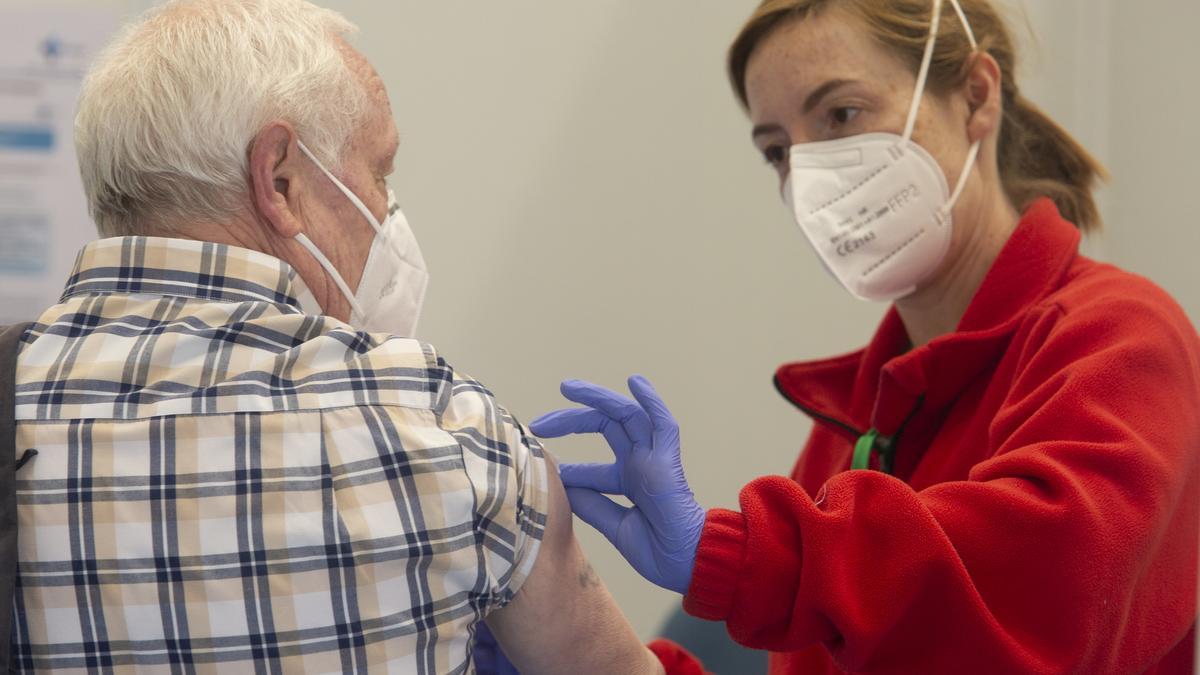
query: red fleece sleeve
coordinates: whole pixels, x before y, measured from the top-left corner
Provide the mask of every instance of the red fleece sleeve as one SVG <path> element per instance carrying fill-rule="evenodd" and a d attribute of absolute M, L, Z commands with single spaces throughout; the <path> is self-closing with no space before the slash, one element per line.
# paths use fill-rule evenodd
<path fill-rule="evenodd" d="M 663 665 L 666 675 L 710 675 L 693 655 L 682 647 L 672 641 L 664 639 L 658 639 L 650 642 L 647 646 Z"/>
<path fill-rule="evenodd" d="M 741 513 L 714 509 L 708 516 L 685 609 L 702 618 L 726 621 L 732 636 L 747 646 L 787 652 L 822 641 L 842 669 L 876 673 L 1145 672 L 1182 640 L 1195 623 L 1200 439 L 1200 369 L 1195 331 L 1169 301 L 1155 297 L 1105 302 L 1067 312 L 1050 310 L 1031 328 L 1041 347 L 1022 357 L 1003 405 L 979 436 L 989 449 L 965 481 L 940 484 L 919 493 L 895 478 L 873 471 L 847 471 L 828 480 L 818 505 L 794 482 L 779 477 L 756 480 L 740 494 Z"/>

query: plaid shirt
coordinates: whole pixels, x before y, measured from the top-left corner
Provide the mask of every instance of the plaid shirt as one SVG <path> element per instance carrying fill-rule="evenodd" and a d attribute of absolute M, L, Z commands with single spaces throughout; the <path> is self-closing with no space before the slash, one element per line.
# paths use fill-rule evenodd
<path fill-rule="evenodd" d="M 513 597 L 534 563 L 545 521 L 547 468 L 543 451 L 479 383 L 455 373 L 430 347 L 413 340 L 361 333 L 316 312 L 312 295 L 290 267 L 273 257 L 243 249 L 184 240 L 132 237 L 96 241 L 83 249 L 60 304 L 46 311 L 23 341 L 17 376 L 18 447 L 40 451 L 17 475 L 20 539 L 13 654 L 20 669 L 138 672 L 467 672 L 475 622 Z"/>

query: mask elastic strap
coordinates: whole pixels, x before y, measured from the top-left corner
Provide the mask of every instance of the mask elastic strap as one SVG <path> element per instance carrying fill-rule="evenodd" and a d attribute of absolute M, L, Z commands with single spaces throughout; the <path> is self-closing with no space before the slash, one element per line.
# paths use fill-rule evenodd
<path fill-rule="evenodd" d="M 903 135 L 904 142 L 900 148 L 906 148 L 914 131 L 920 104 L 924 94 L 940 27 L 940 23 L 943 5 L 943 0 L 934 0 L 934 4 L 930 30 L 916 84 Z M 962 25 L 967 36 L 973 52 L 978 51 L 978 44 L 972 29 L 958 0 L 950 0 Z"/>
<path fill-rule="evenodd" d="M 366 218 L 378 235 L 382 237 L 388 245 L 392 247 L 398 257 L 403 257 L 398 246 L 387 233 L 382 225 L 356 194 L 351 191 L 324 166 L 301 140 L 297 139 L 298 147 L 330 180 Z M 389 190 L 389 213 L 395 196 Z"/>
<path fill-rule="evenodd" d="M 297 144 L 300 149 L 331 181 L 367 219 L 377 233 L 382 234 L 383 230 L 382 226 L 373 214 L 360 199 L 329 171 L 314 155 L 301 140 L 297 139 Z"/>
<path fill-rule="evenodd" d="M 351 306 L 354 316 L 361 317 L 365 315 L 354 294 L 328 258 L 320 250 L 305 234 L 301 233 L 296 235 L 294 239 L 310 252 L 310 253 L 326 271 L 341 291 Z"/>
<path fill-rule="evenodd" d="M 977 141 L 970 147 L 965 163 L 960 172 L 957 184 L 947 203 L 942 207 L 941 212 L 943 216 L 950 213 L 965 189 L 967 182 L 976 160 L 981 146 L 981 142 Z"/>
<path fill-rule="evenodd" d="M 943 208 L 943 214 L 949 214 L 961 196 L 966 187 L 967 181 L 975 165 L 981 146 L 981 141 L 976 141 L 970 148 L 956 186 L 947 203 Z M 953 6 L 967 37 L 973 53 L 978 53 L 979 47 L 976 37 L 959 0 L 950 0 Z"/>
<path fill-rule="evenodd" d="M 973 52 L 978 52 L 979 48 L 974 32 L 959 1 L 960 0 L 951 0 L 951 3 L 954 8 L 967 37 Z"/>

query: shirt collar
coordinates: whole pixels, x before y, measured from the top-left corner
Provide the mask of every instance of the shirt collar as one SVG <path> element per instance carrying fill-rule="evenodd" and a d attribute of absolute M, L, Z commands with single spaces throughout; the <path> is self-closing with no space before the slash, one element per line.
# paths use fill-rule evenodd
<path fill-rule="evenodd" d="M 938 338 L 918 348 L 909 350 L 906 331 L 894 307 L 889 311 L 870 344 L 863 350 L 833 359 L 783 365 L 776 374 L 776 384 L 785 397 L 814 416 L 836 420 L 864 431 L 870 426 L 887 435 L 894 434 L 922 399 L 927 412 L 946 406 L 998 356 L 1028 312 L 1061 285 L 1068 270 L 1077 257 L 1080 234 L 1076 227 L 1062 218 L 1052 200 L 1042 199 L 1032 204 L 989 271 L 955 332 Z"/>
<path fill-rule="evenodd" d="M 181 297 L 226 302 L 263 302 L 290 306 L 301 311 L 316 306 L 312 294 L 292 267 L 278 258 L 257 251 L 221 244 L 172 238 L 129 236 L 97 240 L 86 245 L 80 252 L 63 294 L 62 300 L 81 295 L 96 294 L 145 294 Z"/>

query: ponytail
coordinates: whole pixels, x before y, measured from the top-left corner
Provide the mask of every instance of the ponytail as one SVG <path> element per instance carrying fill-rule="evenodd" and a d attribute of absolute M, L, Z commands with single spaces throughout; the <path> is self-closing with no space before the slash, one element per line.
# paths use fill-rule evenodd
<path fill-rule="evenodd" d="M 1107 171 L 1082 145 L 1038 107 L 1018 93 L 1005 95 L 1005 110 L 998 147 L 999 171 L 1005 192 L 1016 207 L 1022 211 L 1038 198 L 1047 197 L 1053 200 L 1064 217 L 1085 232 L 1100 230 L 1101 219 L 1093 192 L 1098 183 L 1108 179 Z"/>

